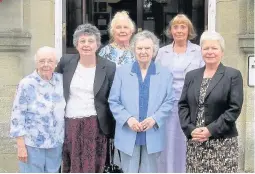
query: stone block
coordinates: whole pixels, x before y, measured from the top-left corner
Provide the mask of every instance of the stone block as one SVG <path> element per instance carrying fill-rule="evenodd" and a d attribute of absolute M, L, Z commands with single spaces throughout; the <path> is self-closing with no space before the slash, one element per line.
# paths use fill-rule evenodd
<path fill-rule="evenodd" d="M 248 34 L 253 33 L 254 35 L 254 13 L 255 1 L 253 0 L 247 0 L 247 10 L 248 8 L 247 13 L 247 33 L 250 33 Z"/>
<path fill-rule="evenodd" d="M 246 107 L 243 109 L 246 109 L 246 121 L 249 122 L 254 122 L 255 120 L 255 101 L 254 103 L 255 99 L 255 92 L 253 88 L 249 87 L 248 89 L 247 87 L 246 96 Z"/>
<path fill-rule="evenodd" d="M 238 166 L 240 171 L 244 171 L 245 155 L 245 138 L 246 140 L 245 131 L 245 125 L 246 123 L 242 121 L 243 122 L 239 121 L 237 123 L 238 135 L 239 133 L 238 140 L 238 145 L 239 157 Z"/>
<path fill-rule="evenodd" d="M 23 1 L 11 0 L 4 0 L 1 2 L 0 9 L 1 14 L 0 17 L 0 23 L 1 23 L 0 27 L 0 31 L 5 31 L 14 28 L 18 29 L 22 29 L 23 25 Z"/>
<path fill-rule="evenodd" d="M 5 51 L 9 52 L 14 51 L 26 51 L 30 46 L 30 44 L 31 36 L 29 32 L 24 32 L 20 30 L 15 29 L 7 30 L 9 31 L 4 31 L 0 32 L 0 51 Z"/>
<path fill-rule="evenodd" d="M 239 18 L 239 2 L 236 0 L 217 0 L 216 11 L 216 22 L 217 20 L 216 27 L 216 31 L 224 32 L 234 34 L 232 33 L 239 34 L 239 23 L 242 21 L 238 20 Z"/>
<path fill-rule="evenodd" d="M 254 54 L 254 37 L 255 35 L 253 34 L 246 34 L 242 35 L 239 35 L 239 46 L 241 50 L 245 53 L 250 54 Z"/>
<path fill-rule="evenodd" d="M 0 154 L 0 173 L 17 173 L 18 171 L 18 165 L 17 154 Z"/>
<path fill-rule="evenodd" d="M 245 144 L 246 142 L 245 151 L 245 172 L 253 172 L 255 171 L 254 168 L 254 139 L 255 141 L 254 136 L 255 135 L 254 128 L 255 122 L 246 122 L 246 137 Z"/>

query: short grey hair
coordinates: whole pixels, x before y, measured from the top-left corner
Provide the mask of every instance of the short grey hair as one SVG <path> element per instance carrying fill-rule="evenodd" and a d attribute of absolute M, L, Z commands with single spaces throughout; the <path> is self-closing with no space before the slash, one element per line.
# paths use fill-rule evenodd
<path fill-rule="evenodd" d="M 218 32 L 214 31 L 207 31 L 203 32 L 200 38 L 200 45 L 202 48 L 204 41 L 211 40 L 213 40 L 218 41 L 222 51 L 224 52 L 225 48 L 225 43 L 224 39 Z"/>
<path fill-rule="evenodd" d="M 100 47 L 101 43 L 101 36 L 100 32 L 97 27 L 91 24 L 87 23 L 85 24 L 79 25 L 76 29 L 73 35 L 73 43 L 74 47 L 77 47 L 78 43 L 79 37 L 83 35 L 90 35 L 95 36 L 98 48 Z"/>
<path fill-rule="evenodd" d="M 59 62 L 60 60 L 59 56 L 58 58 L 57 56 L 56 49 L 52 47 L 46 46 L 41 47 L 39 48 L 34 56 L 34 61 L 36 62 L 38 57 L 38 53 L 39 54 L 43 52 L 51 53 L 54 54 L 55 58 L 56 58 L 56 62 Z"/>
<path fill-rule="evenodd" d="M 153 56 L 154 58 L 157 54 L 159 47 L 159 39 L 151 32 L 147 30 L 145 30 L 143 31 L 138 33 L 134 35 L 134 36 L 131 41 L 130 46 L 131 51 L 134 53 L 135 53 L 135 49 L 137 41 L 143 40 L 146 39 L 151 39 L 153 43 Z"/>

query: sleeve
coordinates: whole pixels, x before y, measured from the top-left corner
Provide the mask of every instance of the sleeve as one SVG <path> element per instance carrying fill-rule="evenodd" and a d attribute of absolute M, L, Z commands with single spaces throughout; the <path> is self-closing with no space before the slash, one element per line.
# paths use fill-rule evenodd
<path fill-rule="evenodd" d="M 105 63 L 107 66 L 107 77 L 109 81 L 110 85 L 110 89 L 113 83 L 114 78 L 116 70 L 116 64 L 108 60 L 104 60 L 106 59 L 102 60 L 106 62 Z"/>
<path fill-rule="evenodd" d="M 187 138 L 191 138 L 191 132 L 196 128 L 194 124 L 192 123 L 191 122 L 190 113 L 190 109 L 189 104 L 187 98 L 188 89 L 190 84 L 191 78 L 189 75 L 191 73 L 187 73 L 185 77 L 184 86 L 183 85 L 182 93 L 180 99 L 178 103 L 178 112 L 181 126 L 183 131 Z"/>
<path fill-rule="evenodd" d="M 169 74 L 169 78 L 166 79 L 168 80 L 167 87 L 167 93 L 161 105 L 157 111 L 152 115 L 152 118 L 156 121 L 157 125 L 158 128 L 162 126 L 165 122 L 165 119 L 170 115 L 170 111 L 171 111 L 173 107 L 174 99 L 172 88 L 173 78 L 171 73 L 167 72 Z"/>
<path fill-rule="evenodd" d="M 205 66 L 205 63 L 202 57 L 201 51 L 200 53 L 200 63 L 199 67 L 201 68 L 201 67 Z"/>
<path fill-rule="evenodd" d="M 156 62 L 160 63 L 161 65 L 161 50 L 160 48 L 156 56 L 155 61 Z"/>
<path fill-rule="evenodd" d="M 63 64 L 64 60 L 64 56 L 63 55 L 60 59 L 60 61 L 58 63 L 57 67 L 55 68 L 55 72 L 57 72 L 63 74 L 63 66 L 64 62 Z"/>
<path fill-rule="evenodd" d="M 98 54 L 100 57 L 105 58 L 105 56 L 104 56 L 106 53 L 106 46 L 102 47 L 100 50 L 99 48 Z"/>
<path fill-rule="evenodd" d="M 23 83 L 20 83 L 17 88 L 15 97 L 12 109 L 11 117 L 10 130 L 10 136 L 13 137 L 18 137 L 26 135 L 25 123 L 25 119 L 27 108 L 28 102 L 27 102 L 25 86 Z"/>
<path fill-rule="evenodd" d="M 131 116 L 132 118 L 132 116 L 125 108 L 122 103 L 121 98 L 121 91 L 122 81 L 120 72 L 120 68 L 118 68 L 115 74 L 115 75 L 110 93 L 108 101 L 110 106 L 110 109 L 116 121 L 116 123 L 122 125 L 120 126 L 124 126 L 124 125 Z"/>
<path fill-rule="evenodd" d="M 199 45 L 197 52 L 197 56 L 199 59 L 200 64 L 199 62 L 199 68 L 203 67 L 204 65 L 205 67 L 205 63 L 202 56 L 201 48 Z"/>
<path fill-rule="evenodd" d="M 111 72 L 109 80 L 110 82 L 110 86 L 112 86 L 115 74 L 116 70 L 116 65 L 114 62 L 113 65 L 111 67 Z"/>
<path fill-rule="evenodd" d="M 241 110 L 243 102 L 243 80 L 240 71 L 236 71 L 238 72 L 231 78 L 231 86 L 228 103 L 228 108 L 223 114 L 222 113 L 218 119 L 208 125 L 207 127 L 209 131 L 213 137 L 219 137 L 222 135 L 231 128 L 237 119 L 241 112 Z"/>

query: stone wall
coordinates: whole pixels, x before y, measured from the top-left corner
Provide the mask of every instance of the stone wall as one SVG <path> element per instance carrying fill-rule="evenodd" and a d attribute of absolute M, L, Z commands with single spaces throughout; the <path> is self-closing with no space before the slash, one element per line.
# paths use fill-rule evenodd
<path fill-rule="evenodd" d="M 254 88 L 247 85 L 248 84 L 247 80 L 248 76 L 247 72 L 248 64 L 248 55 L 254 54 L 254 25 L 253 21 L 254 9 L 254 0 L 217 0 L 216 25 L 216 31 L 220 32 L 223 36 L 226 43 L 226 47 L 225 54 L 223 59 L 223 63 L 228 66 L 236 68 L 240 70 L 242 74 L 244 82 L 244 102 L 242 112 L 237 122 L 239 133 L 239 165 L 240 171 L 250 172 L 254 171 L 254 104 Z"/>

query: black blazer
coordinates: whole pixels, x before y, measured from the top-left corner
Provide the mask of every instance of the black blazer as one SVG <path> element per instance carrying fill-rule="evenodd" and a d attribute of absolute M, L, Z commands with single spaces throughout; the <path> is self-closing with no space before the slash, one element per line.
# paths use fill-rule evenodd
<path fill-rule="evenodd" d="M 109 137 L 113 138 L 115 127 L 115 121 L 109 107 L 108 99 L 110 91 L 113 81 L 115 73 L 116 67 L 115 63 L 112 62 L 106 59 L 104 59 L 98 56 L 97 58 L 97 62 L 95 75 L 94 88 L 94 100 L 96 112 L 97 112 L 97 116 L 102 133 Z M 64 95 L 66 102 L 69 100 L 70 90 L 70 84 L 77 66 L 80 58 L 79 59 L 79 54 L 76 54 L 72 55 L 64 55 L 61 59 L 56 69 L 56 72 L 63 74 L 63 81 Z"/>
<path fill-rule="evenodd" d="M 243 102 L 243 82 L 242 77 L 240 71 L 230 67 L 226 67 L 222 64 L 220 64 L 207 89 L 204 104 L 204 109 L 205 125 L 208 129 L 212 136 L 209 138 L 224 138 L 237 136 L 238 134 L 235 122 L 240 114 Z M 200 92 L 200 88 L 202 81 L 205 67 L 204 67 L 188 72 L 186 75 L 181 97 L 178 104 L 179 110 L 179 114 L 181 126 L 187 138 L 191 138 L 191 133 L 196 127 L 196 121 L 198 109 L 198 105 Z"/>

